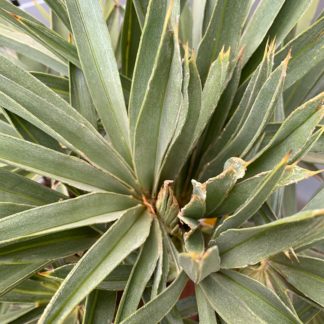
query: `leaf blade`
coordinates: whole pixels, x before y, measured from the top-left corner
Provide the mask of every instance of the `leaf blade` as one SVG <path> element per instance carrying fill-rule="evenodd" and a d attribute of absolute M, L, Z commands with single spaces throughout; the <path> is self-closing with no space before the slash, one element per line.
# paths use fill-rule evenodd
<path fill-rule="evenodd" d="M 253 15 L 248 22 L 245 28 L 242 36 L 240 42 L 240 46 L 244 48 L 243 57 L 243 64 L 245 64 L 251 56 L 261 43 L 272 24 L 286 0 L 277 0 L 273 1 L 269 0 L 261 1 L 253 14 Z"/>
<path fill-rule="evenodd" d="M 92 166 L 78 158 L 54 151 L 35 144 L 6 135 L 0 133 L 0 160 L 4 161 L 10 165 L 14 165 L 33 172 L 51 177 L 58 180 L 65 182 L 83 190 L 90 191 L 106 190 L 107 191 L 126 192 L 125 187 L 105 173 Z"/>
<path fill-rule="evenodd" d="M 119 218 L 123 214 L 125 210 L 136 205 L 136 201 L 129 196 L 121 195 L 110 193 L 93 193 L 75 198 L 35 208 L 0 219 L 0 223 L 3 229 L 6 233 L 1 237 L 0 242 L 2 243 L 15 241 L 26 238 L 36 236 L 72 228 L 101 223 L 110 222 Z M 55 217 L 49 218 L 42 218 L 46 215 L 56 215 Z"/>
<path fill-rule="evenodd" d="M 322 306 L 324 305 L 323 288 L 323 276 L 324 278 L 323 269 L 324 269 L 323 264 L 324 260 L 320 259 L 303 256 L 298 256 L 298 261 L 293 261 L 286 258 L 283 256 L 275 258 L 271 261 L 271 265 L 292 285 L 302 292 L 303 294 Z"/>
<path fill-rule="evenodd" d="M 176 303 L 187 281 L 187 276 L 182 271 L 173 282 L 170 286 L 152 300 L 139 309 L 139 310 L 124 320 L 122 323 L 132 324 L 148 322 L 155 323 L 162 319 L 166 315 L 167 315 L 172 308 Z"/>
<path fill-rule="evenodd" d="M 156 219 L 153 222 L 151 229 L 151 233 L 144 244 L 137 261 L 133 268 L 119 304 L 115 320 L 117 324 L 122 321 L 136 311 L 147 283 L 151 277 L 153 273 L 160 253 L 159 248 L 161 245 L 162 234 Z"/>
<path fill-rule="evenodd" d="M 218 0 L 215 5 L 206 31 L 201 41 L 198 50 L 197 61 L 198 69 L 203 83 L 204 85 L 211 64 L 217 57 L 223 47 L 227 50 L 230 48 L 230 62 L 237 56 L 239 49 L 239 41 L 241 33 L 241 29 L 249 9 L 250 1 L 242 1 L 236 2 L 224 0 Z"/>
<path fill-rule="evenodd" d="M 310 243 L 315 242 L 323 238 L 324 216 L 324 210 L 305 211 L 292 216 L 277 220 L 268 224 L 244 229 L 232 229 L 222 233 L 215 241 L 220 250 L 221 260 L 221 268 L 228 268 L 243 267 L 249 264 L 254 264 L 264 259 L 269 256 L 274 255 L 291 247 L 295 248 L 306 245 Z M 272 242 L 271 246 L 268 242 Z"/>
<path fill-rule="evenodd" d="M 239 209 L 232 215 L 224 220 L 224 222 L 218 227 L 213 235 L 213 239 L 214 238 L 221 233 L 231 228 L 238 227 L 251 217 L 252 217 L 268 198 L 276 185 L 279 181 L 283 173 L 288 160 L 288 155 L 282 159 L 282 160 L 267 176 L 260 184 L 250 196 L 243 206 Z"/>
<path fill-rule="evenodd" d="M 152 218 L 147 212 L 143 212 L 143 208 L 135 207 L 127 213 L 106 232 L 88 251 L 70 273 L 52 299 L 46 308 L 38 323 L 46 323 L 49 321 L 56 321 L 66 317 L 74 307 L 108 275 L 128 254 L 143 244 L 149 234 Z"/>
<path fill-rule="evenodd" d="M 110 37 L 104 20 L 102 14 L 99 1 L 81 1 L 73 0 L 66 3 L 80 58 L 84 74 L 93 100 L 109 137 L 116 150 L 130 163 L 130 143 L 128 122 L 123 94 L 116 61 L 111 45 Z"/>
<path fill-rule="evenodd" d="M 258 282 L 237 272 L 231 271 L 222 271 L 224 272 L 214 274 L 205 279 L 200 285 L 205 295 L 212 306 L 221 316 L 225 320 L 230 323 L 236 323 L 237 321 L 259 323 L 268 323 L 272 322 L 289 323 L 301 323 L 299 319 L 291 312 L 272 291 L 266 288 Z M 234 308 L 228 306 L 235 304 Z"/>

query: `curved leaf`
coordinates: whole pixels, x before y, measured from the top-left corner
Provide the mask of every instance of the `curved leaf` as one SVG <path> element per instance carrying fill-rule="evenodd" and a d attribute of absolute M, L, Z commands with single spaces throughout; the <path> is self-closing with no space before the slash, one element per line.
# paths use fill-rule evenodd
<path fill-rule="evenodd" d="M 21 204 L 34 205 L 42 205 L 55 202 L 60 200 L 68 198 L 64 195 L 47 187 L 20 175 L 15 173 L 0 169 L 0 202 L 9 202 Z"/>
<path fill-rule="evenodd" d="M 9 164 L 17 166 L 36 173 L 49 176 L 67 183 L 78 188 L 88 191 L 95 191 L 102 190 L 126 193 L 125 187 L 109 175 L 78 158 L 66 155 L 29 142 L 6 135 L 0 133 L 0 160 L 4 161 Z"/>
<path fill-rule="evenodd" d="M 319 18 L 312 26 L 292 40 L 287 44 L 276 54 L 275 59 L 275 64 L 278 65 L 281 60 L 291 51 L 292 58 L 289 65 L 288 70 L 287 76 L 285 84 L 285 89 L 287 89 L 293 85 L 297 81 L 302 78 L 305 74 L 318 64 L 322 65 L 324 59 L 322 51 L 323 44 L 324 42 L 323 37 L 321 37 L 324 24 L 324 17 Z"/>
<path fill-rule="evenodd" d="M 0 264 L 11 263 L 20 263 L 43 262 L 47 260 L 54 260 L 60 258 L 66 257 L 87 249 L 94 243 L 99 236 L 97 232 L 89 228 L 78 228 L 80 229 L 75 229 L 47 235 L 30 239 L 24 239 L 23 241 L 0 247 Z"/>
<path fill-rule="evenodd" d="M 0 218 L 3 218 L 10 215 L 26 210 L 33 208 L 35 206 L 30 205 L 4 202 L 0 202 Z"/>
<path fill-rule="evenodd" d="M 123 321 L 122 324 L 153 323 L 157 323 L 164 317 L 165 317 L 176 303 L 181 293 L 185 286 L 187 281 L 187 277 L 185 273 L 181 272 L 173 282 L 173 283 L 169 285 L 167 289 L 166 289 L 149 302 L 147 303 L 134 313 Z"/>
<path fill-rule="evenodd" d="M 113 221 L 121 217 L 125 212 L 125 210 L 136 205 L 136 200 L 130 196 L 120 195 L 112 193 L 93 193 L 75 198 L 35 208 L 9 216 L 0 220 L 0 226 L 4 232 L 1 236 L 0 243 L 11 242 L 26 238 L 83 226 L 101 223 L 105 223 Z"/>
<path fill-rule="evenodd" d="M 127 179 L 133 178 L 134 187 L 136 187 L 134 177 L 130 168 L 122 158 L 112 147 L 94 128 L 89 122 L 64 100 L 43 84 L 31 75 L 0 55 L 0 91 L 0 103 L 5 108 L 27 120 L 63 144 L 77 152 L 78 154 L 83 155 L 85 159 L 93 161 L 96 165 L 116 175 L 119 174 L 122 178 L 128 174 Z"/>
<path fill-rule="evenodd" d="M 283 256 L 282 257 L 278 257 L 271 260 L 271 266 L 275 268 L 289 283 L 303 293 L 303 294 L 322 306 L 324 306 L 324 278 L 324 261 L 321 259 L 312 258 L 310 257 L 298 256 L 296 261 L 289 260 L 289 259 Z"/>
<path fill-rule="evenodd" d="M 230 47 L 230 62 L 236 57 L 239 50 L 239 43 L 242 27 L 248 13 L 250 2 L 249 0 L 245 1 L 240 1 L 218 0 L 213 8 L 213 10 L 207 29 L 199 46 L 197 58 L 197 63 L 203 85 L 204 84 L 209 70 L 212 63 L 217 57 L 223 48 L 227 51 Z"/>
<path fill-rule="evenodd" d="M 286 1 L 284 0 L 262 0 L 258 5 L 252 16 L 248 21 L 240 41 L 240 46 L 244 49 L 243 54 L 243 64 L 245 64 L 264 39 L 264 38 L 282 7 Z"/>
<path fill-rule="evenodd" d="M 237 272 L 231 271 L 222 271 L 224 272 L 214 274 L 205 279 L 200 285 L 207 299 L 216 312 L 228 323 L 291 323 L 302 323 L 292 312 L 289 308 L 285 306 L 278 296 L 258 282 Z"/>
<path fill-rule="evenodd" d="M 53 69 L 58 72 L 65 74 L 67 73 L 67 64 L 54 54 L 36 41 L 32 38 L 27 35 L 1 24 L 0 33 L 0 45 L 10 48 L 14 50 L 18 53 L 22 54 Z"/>
<path fill-rule="evenodd" d="M 290 151 L 291 153 L 290 158 L 292 161 L 299 152 L 312 134 L 313 130 L 324 116 L 324 108 L 323 106 L 324 94 L 322 93 L 308 101 L 288 116 L 271 140 L 253 159 L 247 172 L 248 176 L 254 175 L 260 172 L 272 169 L 279 161 L 283 155 Z"/>
<path fill-rule="evenodd" d="M 136 311 L 145 288 L 154 271 L 159 255 L 163 252 L 158 250 L 162 245 L 161 238 L 162 234 L 157 220 L 154 218 L 150 234 L 142 248 L 137 260 L 133 268 L 119 304 L 115 320 L 116 323 L 119 323 Z"/>
<path fill-rule="evenodd" d="M 85 306 L 85 313 L 84 318 L 82 324 L 93 324 L 112 323 L 114 318 L 115 306 L 117 296 L 115 292 L 104 291 L 95 289 L 87 298 Z"/>
<path fill-rule="evenodd" d="M 279 181 L 283 173 L 289 157 L 288 155 L 282 159 L 282 160 L 264 179 L 250 194 L 248 200 L 232 215 L 226 218 L 222 224 L 218 227 L 213 235 L 213 239 L 214 238 L 223 232 L 230 228 L 237 228 L 254 215 L 263 204 L 268 198 L 276 185 Z"/>
<path fill-rule="evenodd" d="M 0 264 L 0 272 L 1 278 L 0 289 L 0 296 L 11 290 L 21 282 L 46 265 L 49 261 L 38 261 L 40 262 L 26 264 L 22 263 L 18 264 L 14 263 L 15 264 Z"/>
<path fill-rule="evenodd" d="M 66 3 L 82 67 L 92 98 L 102 122 L 113 145 L 118 152 L 130 163 L 130 143 L 128 121 L 121 83 L 119 76 L 117 64 L 111 44 L 109 33 L 101 11 L 99 0 L 88 1 L 82 0 L 71 0 Z"/>
<path fill-rule="evenodd" d="M 130 95 L 129 108 L 130 130 L 132 141 L 134 140 L 134 134 L 140 110 L 144 100 L 145 94 L 148 88 L 149 82 L 154 65 L 158 55 L 159 45 L 165 31 L 164 23 L 165 21 L 167 9 L 167 0 L 151 0 L 148 7 L 139 47 L 134 69 L 132 86 Z M 134 5 L 140 21 L 141 27 L 145 14 L 138 14 L 144 10 L 142 10 L 143 0 L 139 1 L 134 1 Z"/>
<path fill-rule="evenodd" d="M 112 270 L 116 268 L 125 257 L 144 243 L 149 233 L 152 219 L 152 216 L 141 207 L 135 207 L 127 212 L 91 247 L 69 274 L 53 297 L 40 318 L 39 323 L 44 323 L 60 321 L 66 317 L 78 303 L 94 289 Z"/>
<path fill-rule="evenodd" d="M 231 268 L 244 267 L 251 264 L 255 264 L 260 261 L 268 257 L 291 248 L 295 248 L 309 244 L 320 240 L 324 238 L 324 209 L 318 210 L 301 212 L 295 215 L 280 219 L 264 225 L 242 229 L 231 229 L 224 232 L 217 238 L 215 242 L 219 249 L 221 257 L 221 268 Z"/>

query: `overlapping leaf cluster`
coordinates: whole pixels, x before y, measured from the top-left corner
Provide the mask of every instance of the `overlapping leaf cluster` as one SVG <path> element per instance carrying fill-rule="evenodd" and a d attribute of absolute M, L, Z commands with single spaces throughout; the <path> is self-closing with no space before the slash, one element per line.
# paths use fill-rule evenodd
<path fill-rule="evenodd" d="M 318 323 L 323 321 L 324 273 L 323 249 L 324 229 L 324 190 L 320 164 L 324 164 L 323 109 L 324 16 L 315 16 L 318 0 L 262 0 L 258 2 L 235 0 L 129 0 L 124 4 L 110 0 L 45 0 L 51 9 L 50 28 L 6 0 L 0 0 L 0 161 L 0 323 L 196 323 Z M 321 187 L 302 209 L 297 208 L 296 183 L 313 176 Z M 194 292 L 182 294 L 190 282 Z"/>

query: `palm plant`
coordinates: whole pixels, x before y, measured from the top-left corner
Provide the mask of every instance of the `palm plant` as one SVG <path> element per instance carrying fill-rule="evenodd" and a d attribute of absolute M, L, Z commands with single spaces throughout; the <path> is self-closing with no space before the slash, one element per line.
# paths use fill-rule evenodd
<path fill-rule="evenodd" d="M 318 0 L 262 0 L 255 6 L 254 1 L 229 0 L 127 0 L 125 6 L 113 0 L 45 0 L 51 9 L 50 28 L 9 2 L 0 0 L 0 161 L 0 323 L 196 323 L 323 323 L 324 289 L 323 279 L 324 193 L 320 164 L 324 163 L 323 110 L 323 16 L 313 19 Z M 322 187 L 305 205 L 297 208 L 296 183 L 314 176 Z"/>

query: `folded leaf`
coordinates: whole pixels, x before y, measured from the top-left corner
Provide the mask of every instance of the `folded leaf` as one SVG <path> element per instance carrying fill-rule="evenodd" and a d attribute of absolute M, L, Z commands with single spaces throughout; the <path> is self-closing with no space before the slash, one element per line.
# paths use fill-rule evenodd
<path fill-rule="evenodd" d="M 214 138 L 211 139 L 211 142 L 201 158 L 200 167 L 202 167 L 207 163 L 215 158 L 218 154 L 230 140 L 235 137 L 249 114 L 258 95 L 261 89 L 271 73 L 273 61 L 274 49 L 274 44 L 272 43 L 266 48 L 263 59 L 258 68 L 256 69 L 247 85 L 242 85 L 237 91 L 236 97 L 239 97 L 235 103 L 236 98 L 233 98 L 233 107 L 237 106 L 230 119 L 225 125 L 225 129 L 218 129 L 222 132 Z M 214 119 L 218 119 L 219 111 L 224 106 L 220 106 L 215 110 Z M 229 110 L 227 114 L 232 113 Z M 224 123 L 227 120 L 223 120 Z M 223 95 L 227 92 L 225 91 Z"/>
<path fill-rule="evenodd" d="M 202 323 L 211 324 L 217 324 L 216 316 L 215 312 L 209 303 L 202 290 L 199 285 L 195 285 L 195 294 L 197 302 L 198 310 L 199 321 Z"/>
<path fill-rule="evenodd" d="M 244 48 L 243 55 L 243 64 L 245 64 L 255 51 L 261 43 L 271 26 L 283 5 L 287 1 L 283 0 L 262 0 L 259 4 L 254 12 L 252 17 L 248 21 L 240 41 L 240 47 Z"/>
<path fill-rule="evenodd" d="M 127 212 L 93 245 L 72 270 L 62 284 L 46 308 L 38 323 L 44 323 L 53 322 L 64 319 L 80 301 L 81 301 L 128 255 L 144 243 L 149 233 L 152 219 L 152 216 L 141 207 L 136 207 Z"/>
<path fill-rule="evenodd" d="M 194 180 L 192 180 L 193 190 L 192 195 L 190 200 L 181 210 L 181 217 L 196 219 L 200 219 L 201 217 L 202 219 L 205 214 L 206 210 L 206 186 Z"/>
<path fill-rule="evenodd" d="M 201 97 L 202 93 L 201 84 L 195 61 L 192 58 L 189 62 L 185 57 L 184 69 L 183 92 L 183 96 L 182 109 L 187 108 L 186 118 L 185 119 L 184 124 L 180 133 L 171 144 L 170 149 L 167 153 L 162 168 L 160 178 L 163 179 L 172 179 L 176 178 L 192 150 L 194 135 L 193 129 L 195 129 L 197 120 L 199 116 L 201 108 Z"/>
<path fill-rule="evenodd" d="M 111 44 L 110 37 L 101 10 L 99 0 L 91 1 L 92 2 L 72 0 L 66 3 L 83 71 L 93 100 L 108 136 L 116 150 L 130 163 L 130 146 L 129 131 L 127 115 L 117 64 Z"/>
<path fill-rule="evenodd" d="M 251 264 L 255 264 L 260 261 L 268 257 L 291 248 L 295 248 L 309 244 L 320 240 L 324 238 L 324 209 L 318 210 L 301 212 L 295 215 L 280 219 L 265 225 L 241 229 L 231 229 L 224 232 L 216 239 L 215 243 L 219 249 L 221 257 L 221 268 L 233 268 L 244 267 Z"/>
<path fill-rule="evenodd" d="M 222 93 L 226 86 L 229 76 L 230 50 L 226 52 L 221 50 L 216 60 L 212 62 L 210 67 L 202 93 L 201 98 L 201 107 L 199 117 L 196 123 L 194 134 L 193 143 L 195 144 L 203 132 L 206 127 L 216 108 Z"/>
<path fill-rule="evenodd" d="M 3 218 L 10 215 L 26 210 L 33 208 L 35 206 L 30 205 L 4 202 L 0 202 L 0 218 Z"/>
<path fill-rule="evenodd" d="M 231 271 L 223 271 L 223 272 L 211 275 L 203 281 L 200 285 L 207 299 L 216 312 L 228 323 L 235 323 L 239 322 L 246 323 L 301 323 L 297 316 L 287 307 L 283 303 L 272 291 L 266 288 L 258 282 L 237 272 Z"/>
<path fill-rule="evenodd" d="M 144 244 L 136 262 L 133 268 L 119 304 L 115 320 L 117 324 L 122 321 L 136 311 L 145 288 L 153 273 L 159 256 L 163 252 L 158 249 L 162 246 L 162 234 L 157 220 L 155 219 L 152 225 L 150 234 Z"/>
<path fill-rule="evenodd" d="M 113 221 L 121 217 L 125 212 L 125 210 L 136 205 L 136 201 L 130 196 L 121 195 L 110 193 L 95 193 L 84 195 L 74 199 L 71 199 L 36 208 L 3 218 L 0 221 L 1 227 L 4 232 L 0 239 L 1 243 L 17 241 L 17 240 L 60 231 L 83 226 L 101 223 L 105 223 Z"/>
<path fill-rule="evenodd" d="M 292 40 L 287 44 L 276 54 L 274 63 L 278 65 L 281 60 L 291 51 L 292 59 L 289 65 L 287 76 L 285 84 L 285 89 L 287 89 L 300 79 L 309 71 L 318 64 L 323 64 L 323 60 L 322 49 L 324 41 L 321 35 L 323 29 L 324 23 L 324 17 L 320 17 L 312 26 Z"/>
<path fill-rule="evenodd" d="M 212 273 L 219 271 L 220 267 L 220 259 L 218 250 L 217 246 L 214 246 L 201 253 L 191 252 L 186 253 L 184 252 L 179 254 L 179 263 L 188 276 L 193 282 L 197 284 L 200 282 Z"/>
<path fill-rule="evenodd" d="M 1 24 L 0 33 L 0 45 L 7 47 L 14 50 L 18 53 L 22 54 L 53 69 L 58 72 L 65 74 L 67 73 L 67 66 L 66 62 L 58 57 L 42 45 L 29 36 L 5 25 Z"/>
<path fill-rule="evenodd" d="M 138 16 L 140 25 L 143 26 L 144 18 L 145 20 L 134 69 L 132 86 L 130 95 L 129 108 L 130 129 L 131 137 L 133 140 L 137 122 L 146 93 L 148 89 L 149 83 L 155 62 L 159 54 L 159 48 L 165 32 L 165 22 L 167 11 L 167 0 L 152 0 L 150 1 L 134 1 L 134 6 Z M 147 11 L 146 19 L 145 18 L 146 9 Z"/>
<path fill-rule="evenodd" d="M 241 74 L 242 64 L 241 60 L 241 56 L 239 56 L 234 70 L 232 74 L 231 78 L 228 83 L 220 98 L 212 117 L 209 122 L 204 140 L 203 150 L 206 152 L 208 147 L 212 146 L 217 138 L 220 134 L 224 127 L 234 100 L 235 95 L 239 85 Z M 247 109 L 247 107 L 244 108 Z"/>
<path fill-rule="evenodd" d="M 270 171 L 260 173 L 241 182 L 235 185 L 223 202 L 216 210 L 217 214 L 231 213 L 245 202 L 250 196 L 250 192 L 256 188 L 263 180 L 269 173 Z M 321 172 L 322 171 L 311 171 L 300 167 L 295 164 L 286 166 L 285 170 L 281 178 L 273 190 L 276 190 L 284 186 L 287 186 L 302 181 L 311 177 Z"/>
<path fill-rule="evenodd" d="M 219 173 L 223 164 L 229 158 L 233 156 L 238 156 L 243 157 L 247 154 L 254 144 L 272 115 L 282 92 L 283 83 L 285 78 L 288 61 L 288 57 L 269 77 L 260 90 L 249 112 L 235 136 L 231 138 L 215 157 L 207 165 L 201 172 L 201 177 L 206 178 L 210 177 L 213 172 Z"/>
<path fill-rule="evenodd" d="M 36 205 L 41 205 L 55 202 L 61 199 L 67 198 L 62 194 L 56 191 L 50 189 L 38 183 L 20 175 L 0 169 L 0 202 L 9 202 L 21 204 Z"/>
<path fill-rule="evenodd" d="M 197 63 L 200 75 L 204 84 L 208 73 L 208 72 L 212 63 L 217 57 L 223 47 L 227 50 L 230 48 L 230 61 L 232 61 L 236 56 L 239 50 L 239 42 L 243 25 L 249 10 L 250 1 L 237 1 L 218 0 L 213 8 L 212 14 L 209 23 L 198 50 Z"/>
<path fill-rule="evenodd" d="M 187 281 L 187 277 L 185 273 L 181 272 L 173 282 L 165 290 L 143 306 L 138 310 L 127 318 L 121 323 L 125 324 L 150 323 L 156 323 L 160 321 L 165 315 L 167 315 L 172 308 L 176 303 L 181 294 L 181 293 L 185 286 Z"/>
<path fill-rule="evenodd" d="M 114 318 L 115 306 L 117 296 L 115 292 L 104 291 L 95 289 L 91 294 L 87 297 L 85 307 L 85 313 L 83 321 L 84 324 L 91 324 L 112 323 Z"/>
<path fill-rule="evenodd" d="M 250 194 L 248 200 L 232 215 L 226 218 L 220 226 L 216 228 L 216 230 L 213 235 L 213 239 L 220 234 L 228 229 L 233 228 L 237 228 L 254 215 L 258 210 L 264 203 L 268 198 L 280 179 L 283 173 L 289 157 L 288 154 L 264 179 Z"/>
<path fill-rule="evenodd" d="M 281 275 L 293 286 L 303 293 L 303 294 L 322 306 L 323 308 L 324 302 L 324 292 L 323 288 L 324 268 L 324 260 L 308 257 L 298 256 L 298 260 L 294 261 L 290 260 L 283 256 L 275 258 L 271 262 L 271 266 L 278 270 Z"/>
<path fill-rule="evenodd" d="M 323 117 L 324 113 L 324 109 L 323 104 L 324 94 L 319 94 L 318 96 L 308 101 L 288 116 L 271 140 L 253 159 L 247 172 L 247 176 L 255 175 L 260 172 L 272 169 L 275 164 L 280 160 L 283 155 L 290 151 L 290 159 L 293 160 L 295 156 L 304 145 L 312 134 L 313 130 Z"/>
<path fill-rule="evenodd" d="M 179 82 L 181 74 L 181 64 L 178 49 L 175 48 L 173 38 L 171 33 L 167 33 L 159 47 L 159 54 L 154 66 L 151 78 L 149 82 L 150 91 L 146 93 L 141 109 L 139 113 L 134 135 L 134 160 L 136 172 L 143 188 L 147 192 L 151 192 L 153 185 L 162 162 L 161 160 L 170 141 L 171 141 L 174 130 L 172 124 L 177 118 L 181 97 L 181 85 Z M 169 129 L 165 125 L 166 119 L 172 121 Z M 163 128 L 168 129 L 163 132 Z"/>
<path fill-rule="evenodd" d="M 109 175 L 78 158 L 66 155 L 20 139 L 6 135 L 0 133 L 0 160 L 4 161 L 9 164 L 17 166 L 21 168 L 57 179 L 76 187 L 87 191 L 102 190 L 126 193 L 125 187 Z"/>
<path fill-rule="evenodd" d="M 51 234 L 37 238 L 33 238 L 28 240 L 24 240 L 20 242 L 4 246 L 0 248 L 0 264 L 11 263 L 18 263 L 43 262 L 47 260 L 53 260 L 69 256 L 71 255 L 87 249 L 94 243 L 99 236 L 97 232 L 89 228 L 80 228 Z"/>
<path fill-rule="evenodd" d="M 227 196 L 237 181 L 244 176 L 246 168 L 246 162 L 238 158 L 231 158 L 225 163 L 223 172 L 217 176 L 213 178 L 208 179 L 205 183 L 206 187 L 206 212 L 207 216 L 212 215 L 219 205 L 221 205 L 224 200 Z"/>
<path fill-rule="evenodd" d="M 181 90 L 182 86 L 182 69 L 180 48 L 177 42 L 177 35 L 174 35 L 174 40 L 173 55 L 166 87 L 164 94 L 163 106 L 161 108 L 159 131 L 157 145 L 155 173 L 155 186 L 157 186 L 160 173 L 160 169 L 166 157 L 167 153 L 175 138 L 179 136 L 182 130 L 184 119 L 187 114 L 187 110 L 184 106 Z M 154 87 L 153 79 L 149 86 Z M 161 85 L 162 83 L 160 78 L 160 91 L 162 91 Z M 150 91 L 154 90 L 150 87 Z M 141 114 L 145 113 L 141 110 Z M 156 105 L 155 109 L 157 109 Z"/>

